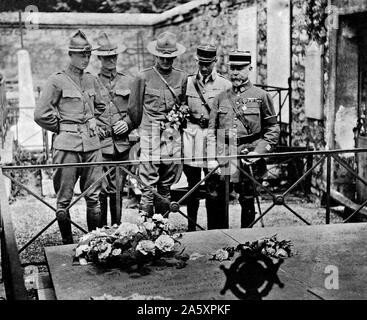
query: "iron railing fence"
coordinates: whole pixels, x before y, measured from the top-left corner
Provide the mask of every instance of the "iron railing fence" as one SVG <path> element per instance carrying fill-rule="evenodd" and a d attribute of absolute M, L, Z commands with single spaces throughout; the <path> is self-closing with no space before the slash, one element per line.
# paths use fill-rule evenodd
<path fill-rule="evenodd" d="M 367 181 L 361 177 L 342 159 L 341 154 L 353 154 L 366 153 L 367 149 L 351 149 L 347 150 L 315 151 L 278 153 L 252 156 L 246 155 L 217 157 L 219 164 L 205 176 L 202 180 L 177 201 L 171 201 L 163 197 L 151 186 L 144 184 L 131 168 L 136 167 L 147 161 L 134 160 L 115 162 L 77 163 L 63 164 L 54 164 L 23 166 L 2 166 L 0 173 L 0 179 L 2 186 L 5 177 L 37 199 L 51 210 L 56 212 L 56 208 L 45 200 L 42 196 L 37 194 L 11 176 L 11 171 L 37 169 L 51 169 L 67 167 L 79 167 L 102 166 L 108 168 L 100 178 L 86 190 L 74 198 L 68 208 L 72 207 L 91 190 L 94 186 L 102 181 L 112 170 L 116 170 L 116 178 L 121 180 L 121 173 L 125 172 L 137 180 L 143 186 L 150 189 L 154 195 L 169 204 L 169 210 L 164 214 L 166 215 L 170 212 L 177 212 L 189 220 L 190 218 L 181 210 L 181 206 L 200 185 L 219 170 L 223 172 L 232 164 L 238 168 L 254 185 L 257 191 L 257 203 L 259 215 L 250 227 L 256 224 L 276 206 L 282 206 L 307 225 L 311 224 L 307 219 L 293 209 L 287 201 L 290 194 L 306 180 L 319 166 L 326 165 L 326 169 L 322 170 L 325 174 L 323 191 L 326 199 L 325 212 L 325 223 L 330 224 L 332 160 L 339 163 L 357 180 L 367 186 Z M 252 173 L 252 169 L 246 171 L 243 162 L 251 158 L 284 159 L 301 158 L 312 159 L 312 163 L 306 161 L 307 168 L 285 191 L 277 192 L 272 191 L 262 183 L 263 177 L 255 178 Z M 2 254 L 5 258 L 2 262 L 4 277 L 8 279 L 20 279 L 18 274 L 20 269 L 19 255 L 56 222 L 55 217 L 24 245 L 19 250 L 16 244 L 9 211 L 9 206 L 3 192 L 1 192 L 0 210 L 2 225 L 1 233 L 2 245 Z M 260 207 L 258 190 L 267 195 L 273 200 L 269 207 L 262 212 Z M 225 192 L 226 206 L 226 218 L 228 221 L 229 209 L 230 183 L 230 174 L 224 175 L 226 184 Z M 351 215 L 342 222 L 347 223 L 367 205 L 365 200 Z M 177 161 L 181 163 L 194 160 L 201 161 L 205 158 L 188 159 L 180 158 L 174 159 L 161 159 L 162 162 Z M 116 208 L 120 211 L 121 190 L 119 184 L 117 184 Z M 12 263 L 16 265 L 9 269 L 6 265 L 8 255 L 12 257 Z M 86 234 L 86 230 L 71 219 L 71 223 Z M 8 281 L 7 286 L 17 285 L 17 281 L 13 283 Z M 206 229 L 202 226 L 196 224 L 201 231 Z M 15 288 L 11 288 L 8 292 L 16 292 Z"/>
<path fill-rule="evenodd" d="M 255 84 L 255 86 L 259 87 L 268 92 L 272 98 L 277 109 L 277 119 L 281 129 L 280 133 L 279 144 L 281 146 L 292 146 L 292 92 L 291 81 L 289 78 L 288 84 L 288 88 L 267 85 Z M 287 114 L 287 120 L 283 119 L 283 115 Z M 286 106 L 287 106 L 287 110 L 284 110 Z"/>

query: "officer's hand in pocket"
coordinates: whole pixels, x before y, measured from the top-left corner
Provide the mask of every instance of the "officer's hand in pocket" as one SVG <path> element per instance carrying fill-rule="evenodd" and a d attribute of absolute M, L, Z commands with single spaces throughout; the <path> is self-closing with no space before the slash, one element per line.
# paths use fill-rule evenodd
<path fill-rule="evenodd" d="M 121 135 L 127 132 L 129 128 L 128 127 L 127 123 L 123 120 L 118 120 L 113 126 L 113 131 L 115 135 Z"/>

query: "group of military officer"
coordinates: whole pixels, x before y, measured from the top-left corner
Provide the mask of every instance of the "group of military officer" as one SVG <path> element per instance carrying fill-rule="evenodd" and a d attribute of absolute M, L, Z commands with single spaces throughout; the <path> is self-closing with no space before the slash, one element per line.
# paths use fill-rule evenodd
<path fill-rule="evenodd" d="M 47 81 L 34 114 L 35 121 L 43 128 L 53 132 L 53 163 L 58 164 L 129 160 L 130 149 L 129 134 L 136 129 L 140 138 L 140 152 L 139 177 L 142 183 L 140 210 L 150 217 L 155 213 L 168 214 L 170 207 L 170 187 L 180 179 L 183 170 L 190 190 L 201 181 L 202 170 L 206 173 L 216 168 L 223 168 L 224 164 L 217 161 L 217 155 L 229 155 L 234 145 L 235 154 L 254 155 L 271 152 L 278 141 L 280 131 L 271 98 L 266 92 L 252 85 L 249 79 L 251 68 L 251 56 L 249 52 L 234 51 L 229 54 L 229 81 L 216 72 L 217 48 L 211 45 L 200 45 L 196 50 L 197 72 L 191 75 L 173 67 L 174 60 L 185 52 L 185 47 L 177 42 L 175 34 L 165 31 L 146 47 L 156 57 L 155 65 L 140 72 L 134 79 L 116 70 L 118 55 L 126 49 L 112 42 L 104 32 L 99 36 L 97 48 L 93 48 L 84 33 L 79 30 L 72 37 L 68 48 L 70 60 L 67 70 L 54 73 Z M 86 167 L 63 166 L 55 170 L 54 186 L 57 197 L 57 209 L 56 216 L 64 243 L 73 243 L 69 210 L 76 182 L 79 178 L 81 192 L 88 190 L 85 197 L 87 205 L 87 223 L 89 231 L 107 224 L 108 202 L 111 215 L 111 224 L 119 224 L 121 220 L 121 204 L 116 206 L 117 190 L 123 190 L 126 178 L 124 173 L 117 182 L 115 170 L 95 165 Z M 218 169 L 219 174 L 211 174 L 205 183 L 208 229 L 229 228 L 225 217 L 225 186 L 222 169 Z M 241 227 L 249 227 L 255 218 L 254 189 L 242 171 L 236 170 L 230 174 L 234 189 L 238 193 L 242 210 Z M 190 196 L 187 202 L 188 231 L 196 230 L 197 217 L 200 195 L 196 190 Z M 190 109 L 185 125 L 179 130 L 173 128 L 168 116 L 179 106 L 186 106 Z M 102 63 L 98 76 L 85 72 L 92 52 Z M 252 163 L 264 164 L 253 157 L 248 159 L 245 168 L 242 162 L 236 163 L 246 169 Z M 100 183 L 103 170 L 106 174 L 105 179 Z M 185 162 L 174 160 L 184 158 Z"/>

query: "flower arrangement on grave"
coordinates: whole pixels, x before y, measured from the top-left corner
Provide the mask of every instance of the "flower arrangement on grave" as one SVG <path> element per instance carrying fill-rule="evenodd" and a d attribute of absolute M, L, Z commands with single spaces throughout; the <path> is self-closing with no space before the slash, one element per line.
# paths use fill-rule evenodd
<path fill-rule="evenodd" d="M 291 249 L 292 245 L 291 241 L 287 240 L 278 241 L 276 234 L 271 237 L 267 237 L 257 240 L 253 242 L 247 242 L 243 244 L 239 244 L 236 248 L 232 247 L 228 247 L 219 249 L 211 255 L 211 260 L 216 260 L 220 261 L 229 260 L 233 257 L 236 252 L 240 252 L 245 251 L 250 252 L 254 256 L 265 256 L 270 258 L 279 259 L 286 259 L 292 256 L 293 254 Z"/>
<path fill-rule="evenodd" d="M 187 258 L 182 249 L 179 253 L 180 243 L 178 240 L 182 235 L 175 232 L 175 230 L 168 220 L 158 213 L 151 217 L 143 216 L 138 223 L 122 222 L 119 226 L 115 225 L 111 227 L 106 226 L 95 230 L 81 237 L 79 242 L 75 250 L 75 255 L 81 265 L 84 265 L 92 262 L 104 266 L 115 266 L 123 268 L 130 268 L 136 264 L 138 268 L 163 258 L 175 258 L 178 266 L 183 267 Z"/>

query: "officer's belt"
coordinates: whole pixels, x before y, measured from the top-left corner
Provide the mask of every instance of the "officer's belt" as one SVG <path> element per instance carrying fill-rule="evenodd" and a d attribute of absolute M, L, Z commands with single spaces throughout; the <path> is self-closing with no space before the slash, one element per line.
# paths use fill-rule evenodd
<path fill-rule="evenodd" d="M 203 118 L 196 118 L 192 116 L 189 119 L 189 121 L 193 124 L 199 125 L 202 128 L 208 128 L 209 123 L 209 119 Z"/>
<path fill-rule="evenodd" d="M 89 128 L 87 124 L 86 123 L 82 124 L 69 124 L 61 123 L 59 127 L 59 131 L 65 131 L 78 133 L 83 132 L 89 132 Z"/>
<path fill-rule="evenodd" d="M 251 135 L 239 138 L 235 138 L 230 139 L 226 134 L 225 141 L 226 144 L 233 143 L 233 141 L 238 145 L 250 144 L 257 140 L 261 138 L 261 133 L 256 133 Z"/>

